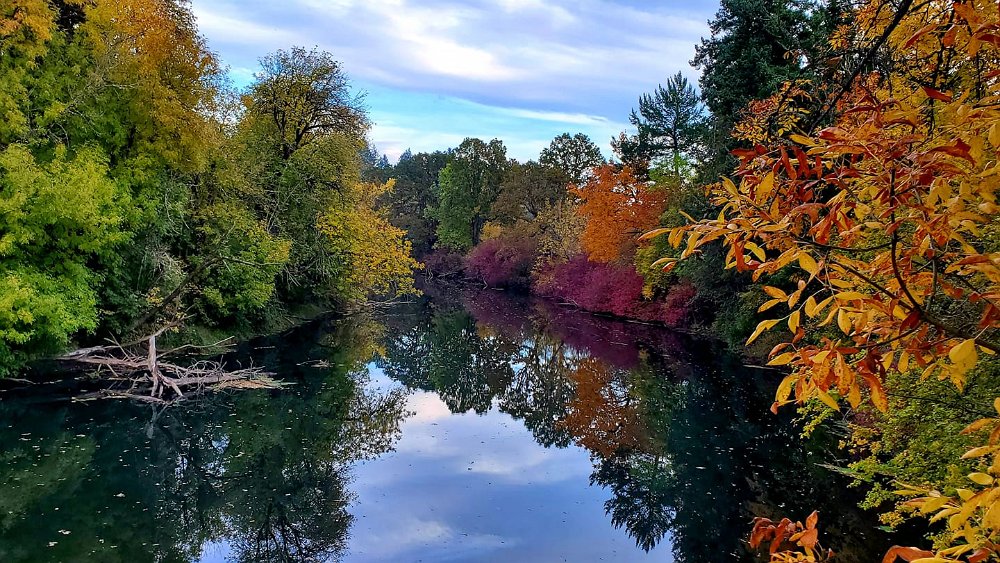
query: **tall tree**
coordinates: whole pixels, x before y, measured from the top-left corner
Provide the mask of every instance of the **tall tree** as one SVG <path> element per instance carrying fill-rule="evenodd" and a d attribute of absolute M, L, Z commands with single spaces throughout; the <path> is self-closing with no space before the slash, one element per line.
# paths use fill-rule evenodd
<path fill-rule="evenodd" d="M 387 194 L 386 200 L 391 210 L 391 220 L 393 225 L 405 230 L 407 239 L 412 243 L 414 255 L 419 257 L 431 251 L 435 240 L 436 223 L 430 211 L 437 207 L 437 200 L 439 173 L 447 164 L 450 158 L 450 153 L 443 151 L 413 154 L 407 149 L 389 174 L 396 181 L 395 188 Z"/>
<path fill-rule="evenodd" d="M 573 184 L 580 184 L 592 168 L 604 164 L 605 160 L 598 147 L 587 135 L 580 133 L 571 136 L 568 132 L 555 137 L 548 147 L 542 150 L 539 159 L 540 163 L 561 170 Z"/>
<path fill-rule="evenodd" d="M 611 144 L 625 163 L 664 163 L 668 171 L 676 178 L 680 178 L 683 170 L 687 169 L 700 156 L 705 115 L 697 93 L 681 72 L 669 78 L 665 87 L 661 85 L 651 94 L 644 94 L 640 97 L 638 112 L 634 109 L 630 116 L 630 123 L 638 129 L 636 135 L 626 137 L 624 133 Z"/>
<path fill-rule="evenodd" d="M 638 236 L 657 225 L 664 208 L 664 197 L 662 192 L 650 188 L 647 182 L 637 179 L 631 168 L 627 166 L 620 169 L 614 165 L 606 165 L 595 169 L 593 176 L 583 185 L 573 190 L 574 194 L 583 201 L 578 210 L 580 214 L 587 218 L 587 224 L 582 237 L 583 246 L 591 260 L 598 262 L 632 261 Z"/>
<path fill-rule="evenodd" d="M 492 207 L 491 216 L 497 221 L 507 224 L 520 220 L 534 220 L 546 208 L 563 199 L 568 194 L 566 189 L 569 179 L 562 169 L 530 161 L 523 164 L 515 163 L 507 170 L 498 196 Z"/>
<path fill-rule="evenodd" d="M 467 138 L 454 152 L 451 162 L 439 173 L 439 206 L 434 213 L 439 222 L 437 230 L 438 244 L 456 250 L 466 250 L 480 241 L 483 226 L 489 217 L 491 207 L 499 194 L 504 174 L 510 166 L 506 156 L 506 148 L 500 140 L 494 139 L 488 143 L 476 138 Z"/>

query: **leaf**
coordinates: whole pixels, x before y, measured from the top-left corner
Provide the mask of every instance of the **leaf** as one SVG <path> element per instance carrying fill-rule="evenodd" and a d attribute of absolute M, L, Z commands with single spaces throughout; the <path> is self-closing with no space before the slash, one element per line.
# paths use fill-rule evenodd
<path fill-rule="evenodd" d="M 975 483 L 983 486 L 987 486 L 993 484 L 994 480 L 990 475 L 984 473 L 978 472 L 968 474 L 968 478 Z"/>
<path fill-rule="evenodd" d="M 981 457 L 988 454 L 996 449 L 995 447 L 991 446 L 981 446 L 972 449 L 964 453 L 961 457 L 963 459 L 969 459 Z"/>
<path fill-rule="evenodd" d="M 788 296 L 784 291 L 778 288 L 769 286 L 763 286 L 763 291 L 769 296 L 776 299 L 787 300 Z"/>
<path fill-rule="evenodd" d="M 767 364 L 769 366 L 781 366 L 789 364 L 795 358 L 795 353 L 790 352 L 788 353 L 784 353 L 777 356 L 770 360 Z"/>
<path fill-rule="evenodd" d="M 907 562 L 911 562 L 917 559 L 935 555 L 931 552 L 910 547 L 893 546 L 886 554 L 883 559 L 882 563 L 894 563 L 899 558 L 900 558 Z"/>
<path fill-rule="evenodd" d="M 834 410 L 839 411 L 840 407 L 836 400 L 828 393 L 818 388 L 815 393 L 818 398 L 825 404 Z"/>
<path fill-rule="evenodd" d="M 766 320 L 759 323 L 753 333 L 746 342 L 747 345 L 751 344 L 754 341 L 766 330 L 768 330 L 778 324 L 779 320 Z"/>
<path fill-rule="evenodd" d="M 658 228 L 647 232 L 638 237 L 638 241 L 643 241 L 651 239 L 659 236 L 665 234 L 669 233 L 674 229 L 668 228 Z"/>
<path fill-rule="evenodd" d="M 797 310 L 791 314 L 788 320 L 788 328 L 793 334 L 797 332 L 799 326 L 801 314 L 800 310 Z"/>
<path fill-rule="evenodd" d="M 939 91 L 926 86 L 923 86 L 922 88 L 926 95 L 930 98 L 945 102 L 952 102 L 952 96 L 948 94 Z"/>
<path fill-rule="evenodd" d="M 975 364 L 977 360 L 977 349 L 974 339 L 967 339 L 952 348 L 948 353 L 949 359 L 957 366 L 965 370 L 971 369 Z"/>
<path fill-rule="evenodd" d="M 818 275 L 819 271 L 819 265 L 813 257 L 807 253 L 803 252 L 798 255 L 798 262 L 800 267 L 812 276 Z"/>

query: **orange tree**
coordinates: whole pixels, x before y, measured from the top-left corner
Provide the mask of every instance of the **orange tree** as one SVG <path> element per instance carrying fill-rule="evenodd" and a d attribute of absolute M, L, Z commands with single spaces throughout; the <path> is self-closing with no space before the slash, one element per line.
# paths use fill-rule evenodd
<path fill-rule="evenodd" d="M 741 161 L 734 180 L 726 179 L 708 188 L 720 214 L 679 228 L 654 230 L 646 236 L 666 235 L 679 254 L 659 261 L 666 269 L 711 243 L 721 242 L 727 250 L 727 267 L 752 272 L 755 282 L 790 266 L 799 272 L 792 288 L 763 287 L 770 299 L 759 309 L 783 314 L 760 323 L 749 340 L 779 325 L 787 326 L 792 338 L 771 350 L 770 364 L 791 370 L 777 391 L 774 407 L 817 398 L 836 410 L 844 400 L 854 408 L 868 400 L 882 412 L 889 408 L 884 385 L 887 372 L 921 369 L 923 376 L 950 380 L 960 390 L 981 356 L 1000 350 L 1000 251 L 997 234 L 1000 216 L 996 199 L 1000 178 L 1000 19 L 997 2 L 870 1 L 858 7 L 851 25 L 835 33 L 830 45 L 844 54 L 828 85 L 788 84 L 771 98 L 752 103 L 734 134 L 753 147 L 735 152 Z M 986 488 L 953 501 L 931 492 L 914 502 L 925 512 L 952 519 L 953 547 L 930 560 L 984 560 L 997 552 L 1000 535 L 1000 490 L 991 487 L 1000 465 L 996 462 L 972 481 Z M 984 455 L 994 450 L 978 449 L 969 455 Z"/>
<path fill-rule="evenodd" d="M 588 220 L 581 241 L 591 260 L 598 262 L 611 262 L 631 259 L 636 248 L 636 235 L 656 226 L 665 206 L 665 197 L 662 191 L 651 189 L 650 183 L 637 179 L 631 167 L 608 164 L 592 168 L 592 174 L 582 186 L 572 186 L 570 192 L 582 201 L 577 212 Z"/>

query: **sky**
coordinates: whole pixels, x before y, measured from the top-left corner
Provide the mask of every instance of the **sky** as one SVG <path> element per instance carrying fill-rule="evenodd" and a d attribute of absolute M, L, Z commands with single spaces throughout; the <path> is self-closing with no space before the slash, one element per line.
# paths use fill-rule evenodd
<path fill-rule="evenodd" d="M 586 133 L 610 156 L 609 139 L 628 128 L 628 115 L 642 93 L 651 91 L 679 70 L 696 84 L 698 72 L 689 65 L 696 43 L 709 33 L 707 23 L 717 8 L 716 0 L 491 0 L 192 0 L 200 30 L 238 85 L 251 82 L 259 58 L 273 51 L 297 45 L 329 51 L 342 64 L 355 89 L 367 92 L 366 103 L 374 125 L 369 135 L 376 147 L 394 161 L 403 150 L 432 151 L 457 146 L 465 137 L 502 138 L 509 156 L 522 160 L 533 159 L 559 133 Z"/>

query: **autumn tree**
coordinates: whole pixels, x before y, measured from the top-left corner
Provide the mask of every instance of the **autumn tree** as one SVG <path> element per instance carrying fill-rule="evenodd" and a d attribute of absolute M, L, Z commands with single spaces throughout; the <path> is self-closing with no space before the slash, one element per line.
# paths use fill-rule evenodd
<path fill-rule="evenodd" d="M 587 135 L 580 133 L 571 136 L 569 133 L 564 133 L 553 139 L 549 146 L 541 151 L 539 159 L 540 164 L 556 168 L 562 171 L 570 182 L 577 184 L 582 183 L 592 168 L 605 164 L 605 160 L 599 149 Z"/>
<path fill-rule="evenodd" d="M 890 10 L 877 1 L 861 6 L 833 37 L 833 45 L 863 54 L 844 59 L 829 90 L 817 92 L 812 84 L 788 84 L 772 97 L 753 103 L 737 134 L 756 143 L 752 150 L 738 151 L 740 165 L 735 182 L 727 179 L 712 188 L 721 215 L 666 232 L 684 259 L 717 240 L 728 249 L 727 267 L 750 271 L 758 281 L 789 266 L 798 270 L 790 290 L 764 286 L 770 298 L 760 311 L 782 307 L 786 315 L 761 322 L 749 340 L 782 323 L 793 336 L 771 352 L 771 364 L 791 369 L 777 391 L 774 407 L 816 399 L 837 410 L 844 403 L 856 408 L 868 402 L 880 411 L 888 408 L 886 373 L 914 371 L 950 382 L 960 391 L 983 356 L 997 353 L 1000 319 L 995 221 L 1000 131 L 996 104 L 1000 15 L 994 3 L 914 4 L 904 1 Z M 933 492 L 916 504 L 926 512 L 949 520 L 952 547 L 938 552 L 934 560 L 953 561 L 963 554 L 978 562 L 996 552 L 997 527 L 991 517 L 1000 513 L 994 481 L 1000 466 L 987 456 L 982 471 L 969 477 L 983 491 L 961 495 L 964 505 Z M 995 453 L 993 438 L 966 456 L 974 459 Z M 804 109 L 816 98 L 826 101 L 818 116 Z M 970 433 L 992 423 L 988 421 L 969 428 Z M 877 60 L 880 72 L 869 72 Z"/>
<path fill-rule="evenodd" d="M 582 201 L 578 212 L 588 220 L 582 236 L 582 245 L 592 260 L 600 262 L 631 261 L 639 235 L 656 226 L 664 204 L 663 194 L 635 177 L 631 168 L 627 166 L 620 168 L 614 165 L 605 165 L 595 169 L 592 177 L 582 186 L 574 187 L 571 191 Z"/>

